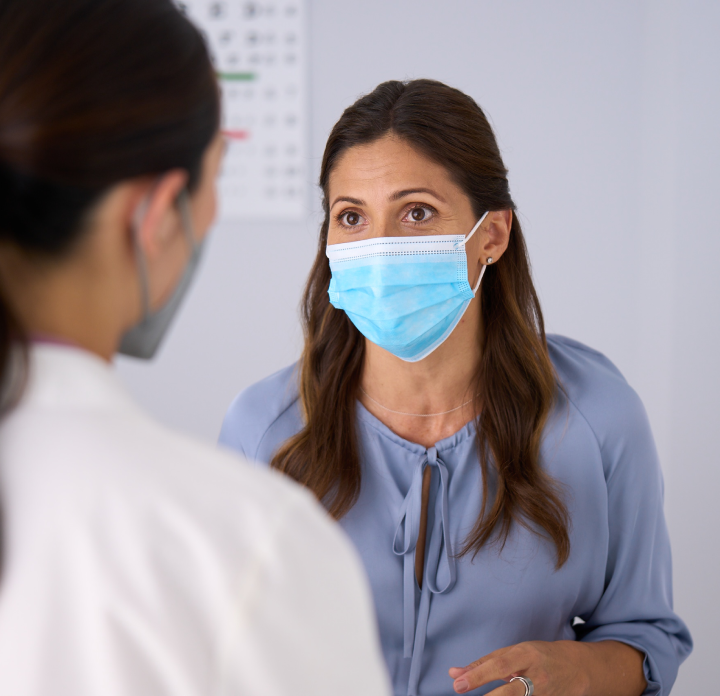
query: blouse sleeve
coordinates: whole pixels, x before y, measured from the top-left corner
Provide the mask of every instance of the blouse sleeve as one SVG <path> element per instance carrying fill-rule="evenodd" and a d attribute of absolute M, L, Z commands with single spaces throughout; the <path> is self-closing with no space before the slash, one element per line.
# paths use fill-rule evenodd
<path fill-rule="evenodd" d="M 578 637 L 584 641 L 616 640 L 634 647 L 645 654 L 644 669 L 647 682 L 646 696 L 670 694 L 679 666 L 692 649 L 692 639 L 686 626 L 673 611 L 671 549 L 663 509 L 663 481 L 657 453 L 646 413 L 638 396 L 628 387 L 623 402 L 613 415 L 613 426 L 603 435 L 595 431 L 601 448 L 607 486 L 608 506 L 609 545 L 603 596 L 590 615 L 579 617 L 586 622 L 575 627 Z"/>
<path fill-rule="evenodd" d="M 239 453 L 250 460 L 268 465 L 278 447 L 302 428 L 303 423 L 298 404 L 298 395 L 296 365 L 291 365 L 242 391 L 233 401 L 224 418 L 219 438 L 220 445 Z"/>

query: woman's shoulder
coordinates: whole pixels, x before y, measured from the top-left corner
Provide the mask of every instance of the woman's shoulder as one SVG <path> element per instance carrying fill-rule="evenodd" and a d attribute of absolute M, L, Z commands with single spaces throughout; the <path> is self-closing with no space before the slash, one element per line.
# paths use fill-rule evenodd
<path fill-rule="evenodd" d="M 548 348 L 551 360 L 558 374 L 572 384 L 585 385 L 590 382 L 602 382 L 610 384 L 627 385 L 626 381 L 619 369 L 602 353 L 576 340 L 556 334 L 549 334 L 547 338 Z"/>
<path fill-rule="evenodd" d="M 298 432 L 302 426 L 302 419 L 298 402 L 299 396 L 297 362 L 250 386 L 238 394 L 231 404 L 225 416 L 219 439 L 220 444 L 235 450 L 250 459 L 264 463 L 268 463 L 280 444 Z"/>
<path fill-rule="evenodd" d="M 645 409 L 639 396 L 629 384 L 620 371 L 605 355 L 577 341 L 559 335 L 549 335 L 547 339 L 550 357 L 556 371 L 564 396 L 588 424 L 601 448 L 606 450 L 609 445 L 614 446 L 628 438 L 645 437 L 649 432 L 649 425 Z"/>

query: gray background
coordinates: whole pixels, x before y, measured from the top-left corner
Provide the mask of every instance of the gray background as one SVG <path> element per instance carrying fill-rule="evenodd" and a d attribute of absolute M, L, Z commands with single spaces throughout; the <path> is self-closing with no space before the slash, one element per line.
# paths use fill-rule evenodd
<path fill-rule="evenodd" d="M 666 508 L 674 549 L 676 607 L 696 638 L 696 650 L 682 668 L 674 693 L 685 696 L 716 690 L 720 583 L 720 474 L 716 443 L 720 412 L 719 324 L 720 276 L 720 135 L 720 4 L 714 0 L 584 0 L 478 0 L 309 0 L 310 152 L 309 174 L 315 182 L 326 135 L 345 107 L 383 80 L 431 76 L 470 93 L 485 109 L 495 127 L 529 243 L 535 275 L 549 329 L 578 339 L 604 352 L 618 365 L 646 403 L 660 450 L 666 481 Z M 213 233 L 198 280 L 158 359 L 149 365 L 120 360 L 119 371 L 132 392 L 149 411 L 168 424 L 214 442 L 227 405 L 239 390 L 296 359 L 302 343 L 296 312 L 299 296 L 315 250 L 320 204 L 314 196 L 302 224 L 220 224 Z"/>

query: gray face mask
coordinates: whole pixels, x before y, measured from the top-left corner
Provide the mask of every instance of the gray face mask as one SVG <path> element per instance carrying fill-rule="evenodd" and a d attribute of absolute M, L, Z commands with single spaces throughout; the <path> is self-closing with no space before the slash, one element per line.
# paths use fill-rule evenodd
<path fill-rule="evenodd" d="M 140 280 L 143 309 L 143 319 L 123 335 L 118 352 L 125 355 L 150 360 L 156 353 L 191 283 L 201 257 L 202 243 L 196 242 L 191 218 L 187 191 L 183 191 L 178 198 L 178 206 L 185 236 L 191 252 L 190 259 L 177 286 L 172 295 L 163 307 L 153 313 L 150 307 L 149 283 L 146 263 L 137 236 L 134 235 L 136 255 Z"/>

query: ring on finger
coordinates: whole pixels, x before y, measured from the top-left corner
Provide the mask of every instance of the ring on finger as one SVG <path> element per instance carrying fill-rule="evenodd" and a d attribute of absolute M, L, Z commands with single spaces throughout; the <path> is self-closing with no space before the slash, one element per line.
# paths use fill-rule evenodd
<path fill-rule="evenodd" d="M 533 696 L 534 691 L 534 687 L 533 683 L 529 678 L 522 676 L 515 676 L 509 680 L 511 683 L 517 680 L 521 681 L 525 687 L 525 691 L 524 696 Z"/>

